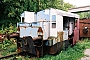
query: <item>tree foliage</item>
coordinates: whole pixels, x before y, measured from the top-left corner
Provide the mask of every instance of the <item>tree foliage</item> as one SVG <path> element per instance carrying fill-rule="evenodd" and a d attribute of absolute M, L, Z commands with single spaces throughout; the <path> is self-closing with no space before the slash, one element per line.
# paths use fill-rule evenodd
<path fill-rule="evenodd" d="M 85 19 L 90 19 L 90 11 L 86 12 L 77 13 L 80 15 L 80 19 L 87 18 Z"/>
<path fill-rule="evenodd" d="M 37 12 L 44 9 L 50 8 L 54 8 L 63 10 L 67 11 L 69 7 L 70 8 L 74 6 L 68 3 L 64 3 L 63 0 L 0 0 L 0 10 L 1 8 L 0 13 L 0 25 L 1 27 L 4 23 L 4 26 L 8 26 L 10 23 L 15 24 L 20 21 L 20 14 L 24 11 L 30 11 Z"/>

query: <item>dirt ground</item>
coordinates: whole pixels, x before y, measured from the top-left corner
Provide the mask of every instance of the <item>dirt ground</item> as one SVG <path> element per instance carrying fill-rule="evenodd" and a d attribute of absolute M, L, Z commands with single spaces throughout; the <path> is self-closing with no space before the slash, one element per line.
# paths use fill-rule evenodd
<path fill-rule="evenodd" d="M 90 60 L 90 49 L 86 49 L 84 52 L 85 56 L 80 59 L 82 60 Z"/>

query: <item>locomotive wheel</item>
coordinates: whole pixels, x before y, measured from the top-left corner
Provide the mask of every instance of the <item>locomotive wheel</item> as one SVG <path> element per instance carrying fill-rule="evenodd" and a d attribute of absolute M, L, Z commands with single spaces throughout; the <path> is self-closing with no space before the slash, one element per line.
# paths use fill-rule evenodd
<path fill-rule="evenodd" d="M 33 40 L 31 36 L 27 37 L 26 37 L 21 40 L 22 46 L 22 51 L 25 52 L 30 53 L 28 54 L 36 55 L 36 50 L 35 49 Z"/>
<path fill-rule="evenodd" d="M 27 48 L 29 53 L 36 55 L 36 53 L 34 45 L 33 40 L 31 36 L 30 35 L 27 39 L 27 45 L 28 47 Z"/>

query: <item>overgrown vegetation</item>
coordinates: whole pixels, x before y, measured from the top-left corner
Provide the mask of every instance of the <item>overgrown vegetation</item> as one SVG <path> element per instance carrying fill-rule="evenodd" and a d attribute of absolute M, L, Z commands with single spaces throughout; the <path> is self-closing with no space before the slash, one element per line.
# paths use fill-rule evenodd
<path fill-rule="evenodd" d="M 1 49 L 0 54 L 3 56 L 5 56 L 11 53 L 16 51 L 17 47 L 16 44 L 12 43 L 14 42 L 10 40 L 4 40 L 0 45 L 0 51 Z"/>
<path fill-rule="evenodd" d="M 10 22 L 9 27 L 4 27 L 3 25 L 0 31 L 0 34 L 10 34 L 14 32 L 16 32 L 16 26 L 12 25 L 12 22 L 11 24 Z"/>
<path fill-rule="evenodd" d="M 7 40 L 9 39 L 5 38 L 2 43 L 0 41 L 0 54 L 3 56 L 5 56 L 11 53 L 16 51 L 17 47 L 15 43 L 14 41 L 13 43 L 14 39 Z M 3 25 L 0 31 L 0 34 L 10 34 L 14 32 L 16 32 L 16 27 L 12 25 L 12 22 L 11 24 L 10 22 L 9 27 L 5 27 L 4 29 Z"/>
<path fill-rule="evenodd" d="M 84 55 L 84 50 L 88 48 L 90 48 L 90 40 L 86 39 L 79 41 L 74 47 L 70 47 L 70 46 L 65 50 L 61 51 L 59 54 L 55 55 L 45 55 L 44 57 L 38 58 L 28 58 L 28 56 L 25 57 L 21 56 L 17 56 L 13 57 L 18 59 L 16 60 L 80 60 Z M 14 58 L 10 59 L 12 60 Z"/>

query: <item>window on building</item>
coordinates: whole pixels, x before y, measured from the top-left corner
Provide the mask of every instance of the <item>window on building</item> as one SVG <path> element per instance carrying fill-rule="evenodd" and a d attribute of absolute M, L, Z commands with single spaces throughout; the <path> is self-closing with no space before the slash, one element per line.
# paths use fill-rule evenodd
<path fill-rule="evenodd" d="M 54 21 L 55 23 L 56 19 L 56 15 L 52 15 L 52 21 Z"/>
<path fill-rule="evenodd" d="M 56 28 L 56 23 L 52 23 L 52 28 Z"/>

